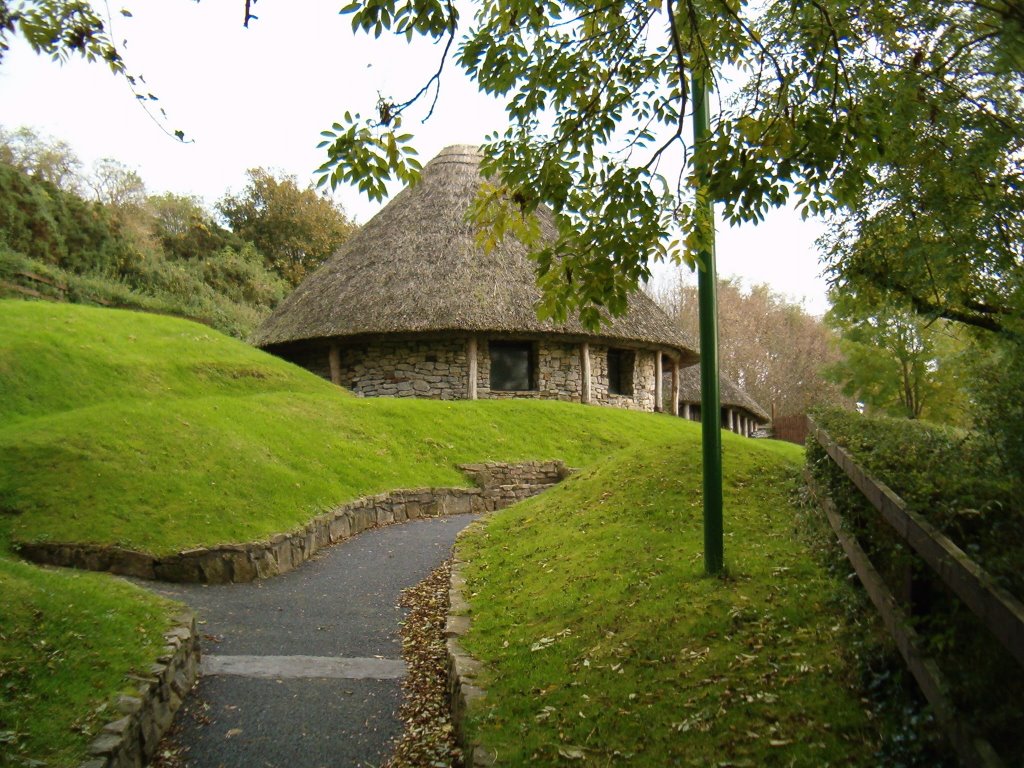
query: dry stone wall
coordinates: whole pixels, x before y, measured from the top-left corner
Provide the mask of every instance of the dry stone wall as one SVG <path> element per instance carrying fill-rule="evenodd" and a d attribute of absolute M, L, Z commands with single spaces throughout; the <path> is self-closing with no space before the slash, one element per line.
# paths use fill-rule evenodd
<path fill-rule="evenodd" d="M 381 340 L 340 346 L 340 384 L 363 397 L 413 397 L 448 400 L 468 398 L 468 374 L 467 337 L 397 341 Z M 490 360 L 487 336 L 481 335 L 478 342 L 477 397 L 481 399 L 551 399 L 580 403 L 582 397 L 582 367 L 579 344 L 543 339 L 536 341 L 536 389 L 527 391 L 492 391 L 490 387 Z M 655 352 L 635 349 L 632 396 L 608 393 L 607 345 L 591 345 L 591 401 L 596 404 L 645 411 L 654 411 Z M 329 345 L 283 347 L 277 352 L 287 359 L 326 379 L 330 379 Z M 664 376 L 666 392 L 670 390 L 670 373 Z"/>
<path fill-rule="evenodd" d="M 480 487 L 400 490 L 358 499 L 320 515 L 301 529 L 272 537 L 266 541 L 187 550 L 165 557 L 158 557 L 113 546 L 43 542 L 16 545 L 22 556 L 38 563 L 103 571 L 142 578 L 172 582 L 211 583 L 247 582 L 287 572 L 309 559 L 320 549 L 368 529 L 423 517 L 491 511 L 505 507 L 544 490 L 567 476 L 570 472 L 561 461 L 510 464 L 495 462 L 461 465 L 463 469 Z"/>
<path fill-rule="evenodd" d="M 465 580 L 463 574 L 463 562 L 455 556 L 452 561 L 449 592 L 449 607 L 445 630 L 445 637 L 448 662 L 448 698 L 455 735 L 463 751 L 464 765 L 468 768 L 481 768 L 498 765 L 498 756 L 471 738 L 467 728 L 470 710 L 479 706 L 488 694 L 479 680 L 483 665 L 465 650 L 463 641 L 471 626 L 470 607 L 465 597 Z M 467 529 L 458 535 L 463 536 Z"/>
<path fill-rule="evenodd" d="M 652 351 L 640 350 L 635 351 L 633 378 L 633 396 L 628 396 L 609 393 L 608 360 L 609 346 L 591 346 L 590 350 L 592 371 L 592 402 L 599 404 L 634 410 L 653 411 L 655 403 L 655 369 L 656 353 Z M 670 385 L 670 376 L 663 375 L 663 385 Z"/>
<path fill-rule="evenodd" d="M 403 341 L 381 341 L 344 347 L 341 351 L 341 384 L 361 396 L 374 397 L 417 397 L 447 400 L 462 399 L 467 396 L 468 364 L 465 338 L 445 340 Z"/>
<path fill-rule="evenodd" d="M 89 746 L 90 759 L 78 768 L 135 768 L 147 764 L 154 755 L 161 738 L 170 725 L 185 696 L 197 679 L 200 655 L 194 616 L 188 613 L 177 619 L 176 625 L 163 635 L 167 645 L 164 651 L 146 675 L 132 677 L 136 690 L 131 694 L 121 694 L 116 706 L 119 717 L 106 725 Z"/>
<path fill-rule="evenodd" d="M 579 345 L 541 340 L 536 345 L 536 390 L 522 391 L 490 390 L 490 358 L 487 341 L 483 339 L 479 345 L 477 389 L 479 399 L 544 399 L 580 402 L 582 393 L 582 373 L 579 352 Z"/>

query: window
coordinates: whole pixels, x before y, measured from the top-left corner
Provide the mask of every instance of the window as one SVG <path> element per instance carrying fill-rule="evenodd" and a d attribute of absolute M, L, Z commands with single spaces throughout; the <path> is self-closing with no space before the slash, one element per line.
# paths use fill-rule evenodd
<path fill-rule="evenodd" d="M 635 353 L 629 350 L 617 349 L 608 349 L 608 393 L 628 396 L 633 396 L 633 388 Z"/>
<path fill-rule="evenodd" d="M 488 346 L 490 359 L 490 389 L 501 391 L 521 391 L 535 389 L 534 381 L 535 357 L 532 343 L 517 341 L 491 341 Z"/>

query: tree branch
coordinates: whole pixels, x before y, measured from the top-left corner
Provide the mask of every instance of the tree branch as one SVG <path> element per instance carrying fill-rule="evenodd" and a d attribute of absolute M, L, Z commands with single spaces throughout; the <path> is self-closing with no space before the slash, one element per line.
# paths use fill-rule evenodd
<path fill-rule="evenodd" d="M 686 75 L 686 66 L 685 57 L 682 50 L 675 15 L 673 0 L 666 0 L 666 11 L 668 15 L 671 39 L 672 44 L 675 55 L 679 79 L 680 97 L 680 103 L 678 111 L 678 123 L 674 133 L 653 155 L 644 166 L 644 170 L 649 170 L 662 154 L 675 142 L 682 139 L 685 117 L 685 110 L 688 99 L 688 85 Z"/>

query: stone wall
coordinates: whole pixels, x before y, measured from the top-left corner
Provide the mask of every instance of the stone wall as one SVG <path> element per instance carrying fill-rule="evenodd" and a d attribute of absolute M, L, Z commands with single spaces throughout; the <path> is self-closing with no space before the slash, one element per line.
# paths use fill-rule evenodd
<path fill-rule="evenodd" d="M 341 372 L 341 385 L 362 396 L 373 397 L 416 397 L 448 400 L 465 398 L 467 394 L 468 366 L 466 339 L 402 341 L 379 341 L 343 347 L 340 352 Z"/>
<path fill-rule="evenodd" d="M 360 397 L 414 397 L 449 400 L 468 398 L 467 337 L 445 339 L 392 341 L 380 340 L 340 346 L 340 383 Z M 552 399 L 579 403 L 582 398 L 582 369 L 579 344 L 545 339 L 535 341 L 535 391 L 492 391 L 490 387 L 490 360 L 487 336 L 482 334 L 478 341 L 477 394 L 478 399 Z M 591 345 L 591 403 L 643 411 L 654 411 L 654 376 L 655 352 L 636 349 L 632 396 L 610 394 L 608 390 L 607 345 Z M 293 346 L 275 350 L 278 354 L 324 378 L 330 379 L 329 346 Z M 670 395 L 671 373 L 667 370 L 662 377 L 665 388 Z"/>
<path fill-rule="evenodd" d="M 111 572 L 140 578 L 174 582 L 207 583 L 246 582 L 269 577 L 291 570 L 312 557 L 318 550 L 370 528 L 431 516 L 491 511 L 505 507 L 544 490 L 567 476 L 569 471 L 561 461 L 512 463 L 493 462 L 460 466 L 481 487 L 399 490 L 355 500 L 318 516 L 300 530 L 274 536 L 265 541 L 195 549 L 161 557 L 105 545 L 42 542 L 15 545 L 22 556 L 37 563 Z"/>
<path fill-rule="evenodd" d="M 470 628 L 470 606 L 466 600 L 462 561 L 455 555 L 451 566 L 449 592 L 449 606 L 445 629 L 445 637 L 448 662 L 448 697 L 452 722 L 457 740 L 463 751 L 464 765 L 468 768 L 481 768 L 498 764 L 497 756 L 472 739 L 466 727 L 471 709 L 478 707 L 487 695 L 479 680 L 482 664 L 465 650 L 462 643 Z M 463 536 L 468 529 L 464 529 L 458 536 Z"/>
<path fill-rule="evenodd" d="M 579 353 L 579 345 L 543 340 L 535 341 L 536 357 L 536 390 L 520 391 L 490 390 L 490 358 L 487 340 L 483 337 L 478 346 L 478 362 L 477 395 L 479 399 L 547 399 L 580 402 L 582 393 L 582 371 Z"/>
<path fill-rule="evenodd" d="M 582 367 L 579 344 L 539 341 L 537 345 L 537 391 L 522 392 L 490 391 L 490 363 L 486 342 L 480 343 L 478 375 L 478 398 L 493 398 L 554 399 L 580 403 L 582 396 Z M 608 393 L 607 346 L 590 345 L 591 371 L 591 402 L 595 404 L 645 411 L 654 411 L 655 366 L 655 352 L 635 349 L 635 360 L 632 396 Z M 663 382 L 670 381 L 670 377 L 664 377 Z"/>
<path fill-rule="evenodd" d="M 78 768 L 135 768 L 147 764 L 155 754 L 160 740 L 170 725 L 176 712 L 197 678 L 200 654 L 194 616 L 188 613 L 179 618 L 175 626 L 164 634 L 166 645 L 162 654 L 146 675 L 134 677 L 135 690 L 132 695 L 122 693 L 117 702 L 118 719 L 107 724 L 89 746 L 90 759 Z"/>
<path fill-rule="evenodd" d="M 592 345 L 590 349 L 592 385 L 592 402 L 621 408 L 648 411 L 653 411 L 655 403 L 655 351 L 635 350 L 633 381 L 633 396 L 626 396 L 609 393 L 608 365 L 607 365 L 609 346 Z M 670 386 L 672 375 L 663 373 L 663 386 Z"/>

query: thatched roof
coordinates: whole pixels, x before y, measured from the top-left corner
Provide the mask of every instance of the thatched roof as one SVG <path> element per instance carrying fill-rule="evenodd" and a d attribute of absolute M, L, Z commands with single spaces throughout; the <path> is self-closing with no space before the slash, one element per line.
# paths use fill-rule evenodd
<path fill-rule="evenodd" d="M 522 243 L 508 236 L 489 255 L 475 244 L 475 229 L 465 221 L 465 214 L 482 180 L 478 168 L 481 156 L 474 146 L 449 146 L 425 166 L 420 183 L 401 192 L 288 296 L 254 334 L 253 342 L 260 347 L 312 339 L 445 332 L 542 333 L 674 350 L 687 364 L 698 359 L 693 345 L 652 301 L 640 291 L 632 297 L 628 312 L 594 334 L 576 320 L 558 324 L 538 321 L 534 307 L 540 296 L 533 266 Z M 541 211 L 542 231 L 553 238 L 556 227 L 549 211 Z"/>
<path fill-rule="evenodd" d="M 770 415 L 751 397 L 735 383 L 720 375 L 720 402 L 722 406 L 744 409 L 763 422 L 770 422 Z M 680 402 L 701 404 L 701 382 L 699 366 L 682 369 L 680 377 L 679 396 Z"/>

